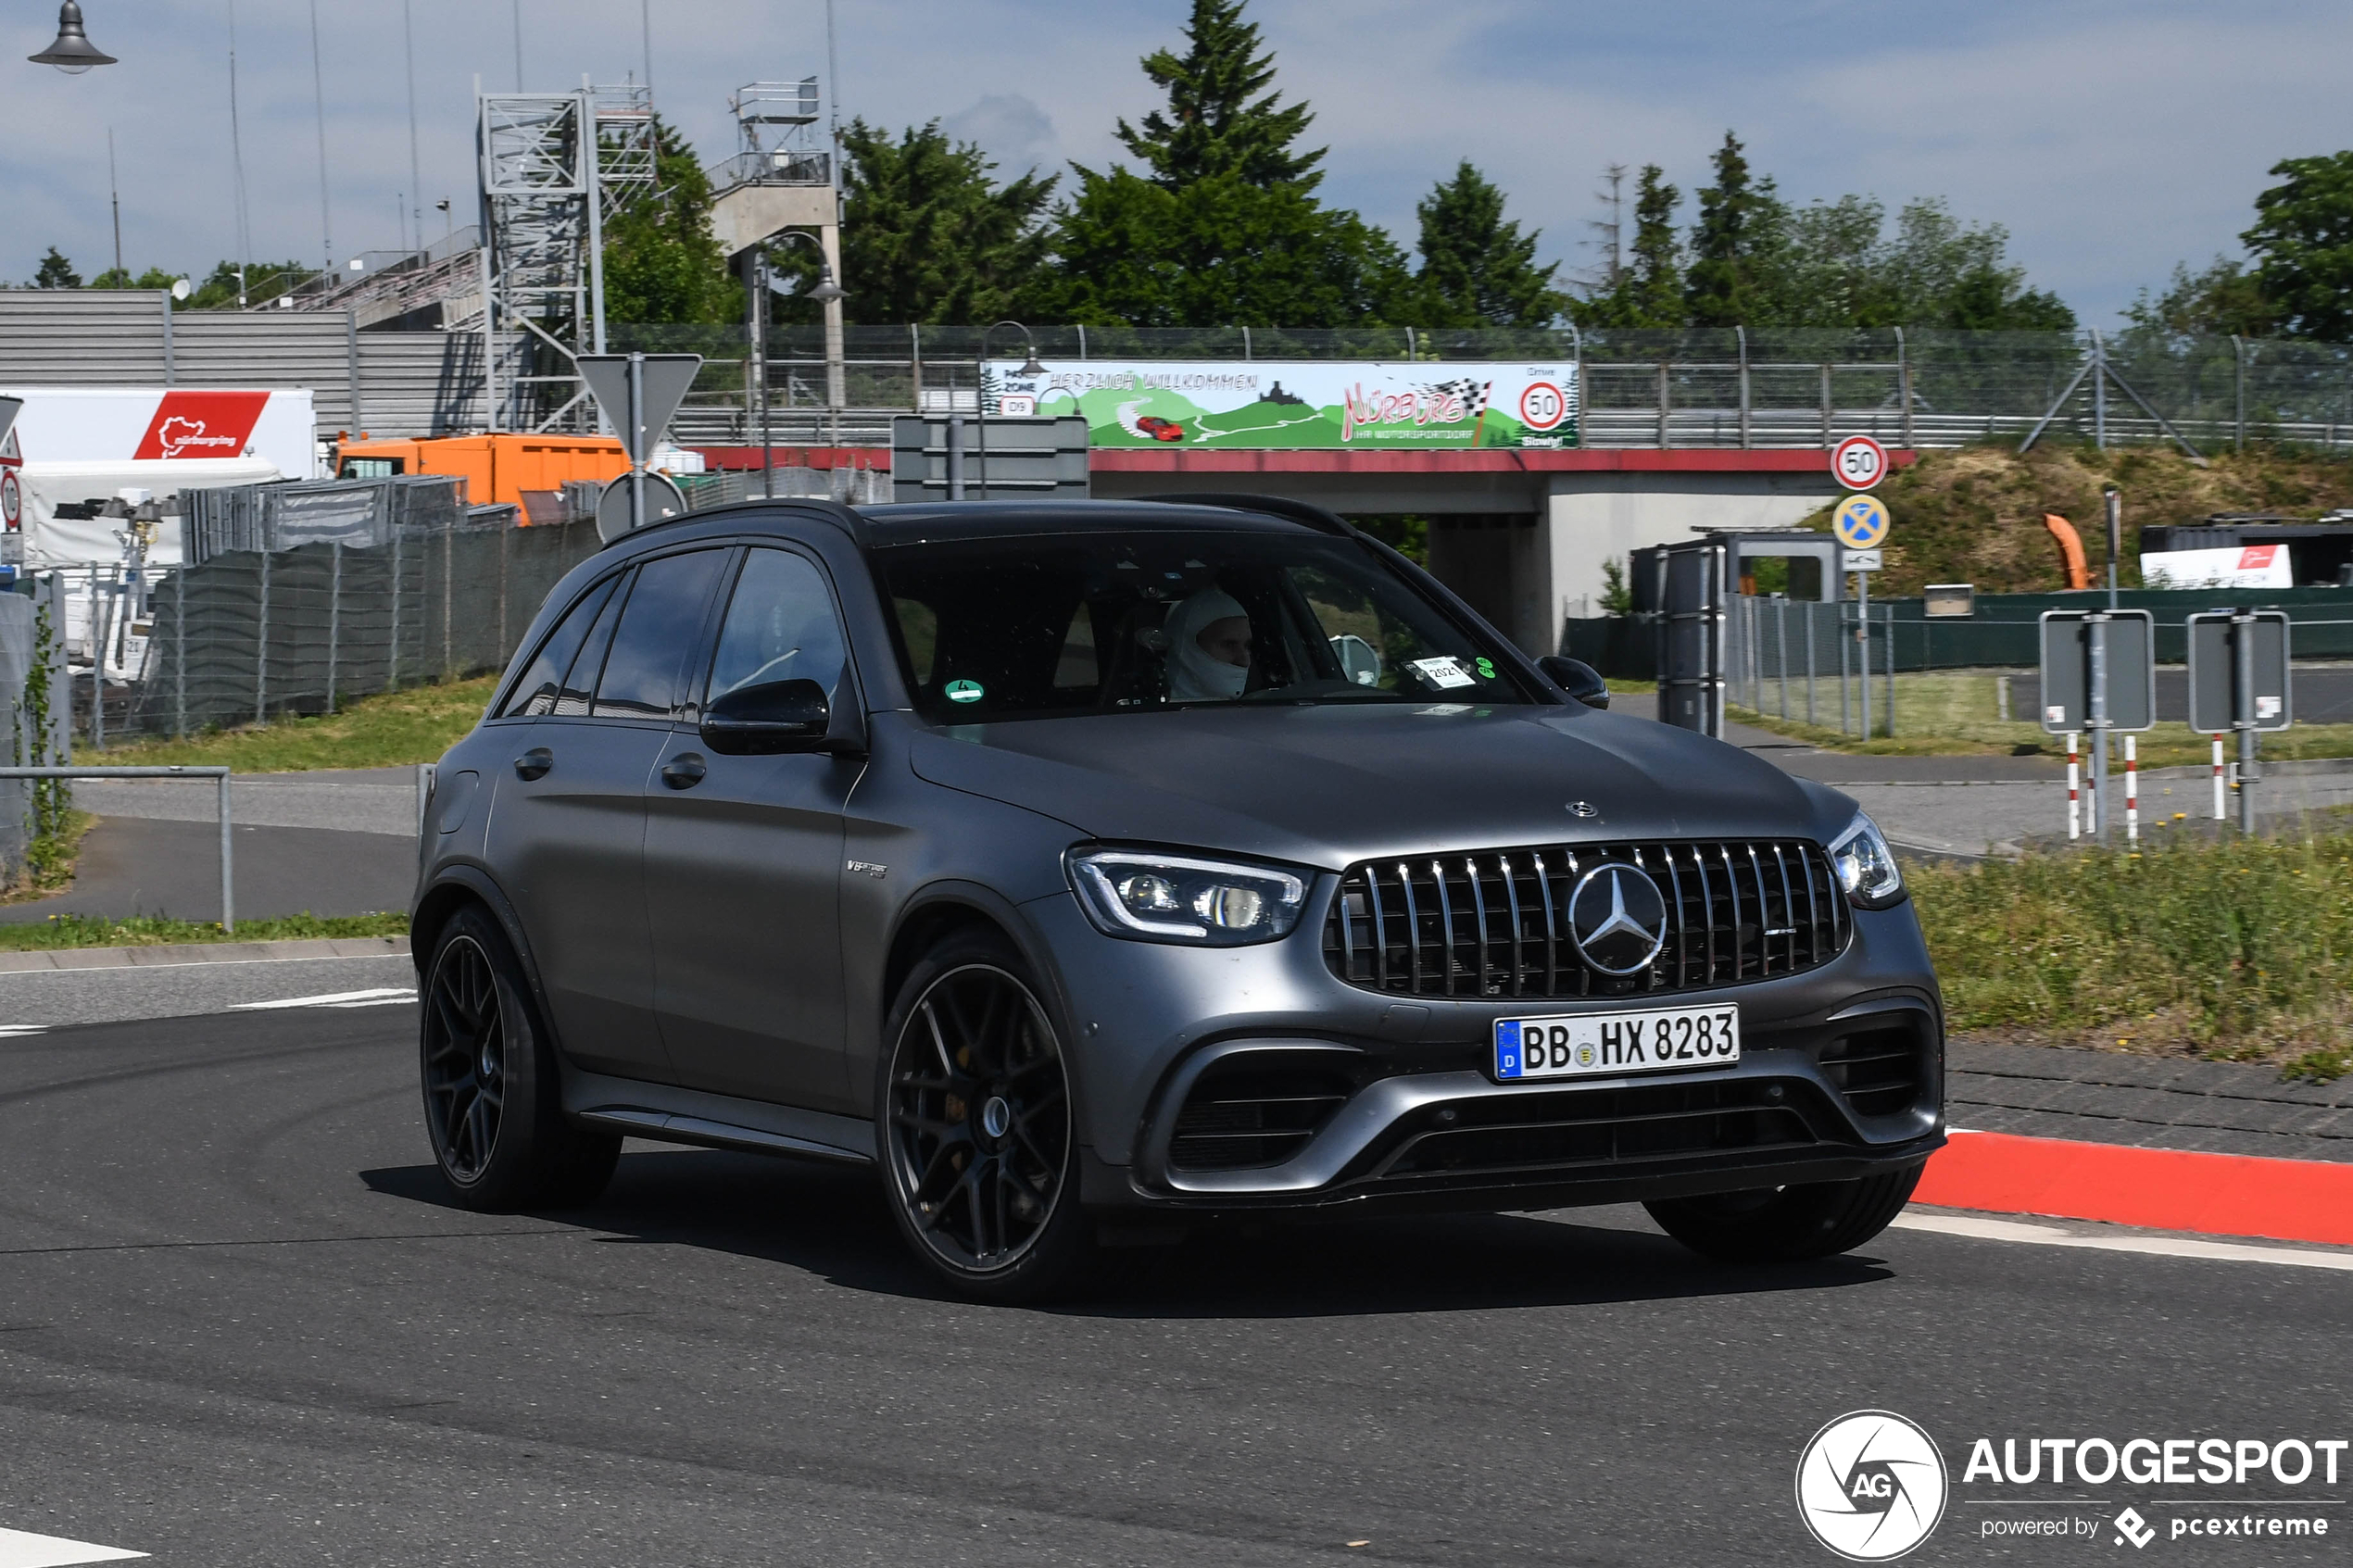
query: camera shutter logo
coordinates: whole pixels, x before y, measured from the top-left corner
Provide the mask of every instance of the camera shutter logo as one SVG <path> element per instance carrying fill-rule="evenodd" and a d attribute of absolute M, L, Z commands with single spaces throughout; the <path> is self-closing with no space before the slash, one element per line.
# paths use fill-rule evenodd
<path fill-rule="evenodd" d="M 1664 945 L 1667 927 L 1667 906 L 1655 881 L 1639 868 L 1618 862 L 1605 862 L 1581 876 L 1570 895 L 1569 905 L 1571 933 L 1579 951 L 1596 971 L 1615 977 L 1637 973 L 1651 964 Z"/>
<path fill-rule="evenodd" d="M 1800 1516 L 1821 1545 L 1851 1562 L 1878 1562 L 1900 1557 L 1927 1538 L 1941 1519 L 1948 1496 L 1948 1476 L 1939 1449 L 1924 1430 L 1905 1417 L 1884 1411 L 1860 1411 L 1840 1417 L 1821 1428 L 1805 1447 L 1796 1474 L 1796 1495 Z"/>

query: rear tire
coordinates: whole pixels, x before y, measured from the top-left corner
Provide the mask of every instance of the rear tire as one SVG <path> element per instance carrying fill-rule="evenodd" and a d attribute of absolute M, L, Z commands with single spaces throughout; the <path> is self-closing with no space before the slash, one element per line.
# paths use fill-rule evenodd
<path fill-rule="evenodd" d="M 500 925 L 480 907 L 467 907 L 451 917 L 438 932 L 421 993 L 421 1072 L 429 1142 L 450 1196 L 460 1207 L 484 1211 L 573 1207 L 593 1201 L 607 1186 L 619 1156 L 620 1136 L 574 1127 L 563 1115 L 552 1044 L 532 1004 L 519 961 Z"/>
<path fill-rule="evenodd" d="M 950 935 L 919 960 L 900 988 L 887 1023 L 876 1110 L 887 1194 L 903 1237 L 933 1273 L 964 1297 L 1001 1304 L 1034 1302 L 1064 1294 L 1087 1275 L 1094 1260 L 1092 1227 L 1078 1199 L 1078 1124 L 1060 1033 L 1026 961 L 995 933 L 975 931 Z"/>
<path fill-rule="evenodd" d="M 1665 1232 L 1702 1256 L 1724 1262 L 1764 1263 L 1813 1260 L 1850 1250 L 1878 1236 L 1906 1206 L 1924 1167 L 1916 1167 L 1849 1181 L 1813 1184 L 1646 1202 L 1643 1206 Z"/>

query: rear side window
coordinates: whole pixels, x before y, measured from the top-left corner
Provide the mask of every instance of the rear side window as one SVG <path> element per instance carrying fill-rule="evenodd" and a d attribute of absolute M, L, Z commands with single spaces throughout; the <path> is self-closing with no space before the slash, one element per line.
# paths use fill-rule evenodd
<path fill-rule="evenodd" d="M 813 680 L 837 701 L 847 661 L 844 639 L 829 589 L 816 566 L 802 558 L 785 551 L 757 547 L 748 551 L 718 641 L 709 690 L 712 699 L 740 687 L 797 679 Z"/>
<path fill-rule="evenodd" d="M 545 639 L 522 678 L 513 687 L 498 717 L 535 717 L 553 713 L 564 678 L 610 594 L 618 576 L 603 579 L 580 598 Z"/>
<path fill-rule="evenodd" d="M 704 614 L 726 551 L 712 549 L 660 558 L 642 566 L 623 608 L 597 689 L 593 711 L 598 718 L 669 719 L 678 705 L 681 677 L 702 626 Z"/>

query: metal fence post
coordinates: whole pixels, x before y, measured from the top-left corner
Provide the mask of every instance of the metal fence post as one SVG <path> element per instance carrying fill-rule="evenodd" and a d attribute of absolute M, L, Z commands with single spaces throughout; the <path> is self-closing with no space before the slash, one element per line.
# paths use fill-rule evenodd
<path fill-rule="evenodd" d="M 1900 427 L 1903 445 L 1907 449 L 1914 448 L 1916 442 L 1911 372 L 1906 344 L 1902 328 L 1894 328 L 1897 351 L 1898 393 L 1901 403 Z"/>
<path fill-rule="evenodd" d="M 1815 688 L 1816 654 L 1814 619 L 1816 605 L 1814 601 L 1805 601 L 1804 637 L 1806 652 L 1806 721 L 1810 727 L 1816 723 Z"/>
<path fill-rule="evenodd" d="M 1786 614 L 1788 600 L 1784 597 L 1772 601 L 1776 603 L 1777 656 L 1777 685 L 1780 717 L 1786 721 L 1789 717 L 1787 637 Z"/>
<path fill-rule="evenodd" d="M 265 550 L 261 552 L 259 573 L 259 603 L 256 646 L 255 722 L 264 722 L 266 718 L 266 684 L 271 554 Z"/>
<path fill-rule="evenodd" d="M 443 658 L 441 674 L 443 680 L 448 679 L 453 661 L 452 642 L 452 624 L 453 574 L 452 555 L 455 528 L 445 528 L 443 532 L 441 604 Z"/>
<path fill-rule="evenodd" d="M 1742 449 L 1752 447 L 1752 407 L 1751 380 L 1746 347 L 1744 327 L 1735 325 L 1738 358 L 1739 440 Z"/>
<path fill-rule="evenodd" d="M 510 542 L 513 529 L 502 526 L 498 529 L 499 547 L 499 567 L 497 629 L 497 640 L 496 665 L 502 670 L 510 658 L 509 641 L 509 614 Z"/>
<path fill-rule="evenodd" d="M 1895 634 L 1895 614 L 1894 606 L 1886 606 L 1886 700 L 1885 707 L 1888 736 L 1892 739 L 1896 735 L 1895 671 L 1896 667 Z"/>
<path fill-rule="evenodd" d="M 331 544 L 330 614 L 328 634 L 328 654 L 325 705 L 326 712 L 331 715 L 336 711 L 336 702 L 340 631 L 340 591 L 343 559 L 343 545 L 339 540 Z"/>
<path fill-rule="evenodd" d="M 217 781 L 223 932 L 234 932 L 231 784 L 228 769 L 223 768 Z"/>
<path fill-rule="evenodd" d="M 2246 383 L 2247 358 L 2246 345 L 2239 334 L 2232 334 L 2231 339 L 2233 348 L 2234 372 L 2234 450 L 2243 453 L 2245 448 L 2246 415 Z"/>
<path fill-rule="evenodd" d="M 1669 424 L 1670 398 L 1670 362 L 1662 359 L 1657 368 L 1657 447 L 1666 448 L 1671 445 Z"/>
<path fill-rule="evenodd" d="M 385 691 L 398 690 L 398 666 L 403 545 L 403 533 L 396 522 L 390 561 L 389 622 L 387 644 L 387 669 Z"/>
<path fill-rule="evenodd" d="M 186 594 L 189 565 L 184 562 L 173 575 L 175 617 L 174 636 L 174 736 L 184 736 L 187 733 L 186 688 L 187 670 L 187 609 Z"/>
<path fill-rule="evenodd" d="M 1836 639 L 1840 656 L 1841 722 L 1842 735 L 1852 734 L 1852 701 L 1849 678 L 1850 641 L 1846 621 L 1846 607 L 1842 601 L 1836 608 Z"/>
<path fill-rule="evenodd" d="M 1828 362 L 1819 366 L 1819 403 L 1820 445 L 1826 449 L 1832 445 L 1833 409 L 1831 379 L 1833 368 Z"/>

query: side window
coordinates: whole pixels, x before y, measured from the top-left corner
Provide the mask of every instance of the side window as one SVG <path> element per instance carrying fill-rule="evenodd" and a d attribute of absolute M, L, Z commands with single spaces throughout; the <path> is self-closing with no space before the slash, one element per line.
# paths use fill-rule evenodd
<path fill-rule="evenodd" d="M 596 717 L 669 719 L 677 706 L 681 675 L 698 635 L 719 570 L 728 557 L 724 550 L 710 549 L 656 558 L 642 565 L 621 616 L 596 691 L 593 710 Z"/>
<path fill-rule="evenodd" d="M 1100 685 L 1101 677 L 1095 643 L 1091 608 L 1082 601 L 1078 606 L 1063 640 L 1052 684 L 1057 691 L 1091 690 Z"/>
<path fill-rule="evenodd" d="M 602 607 L 561 683 L 552 710 L 557 717 L 584 717 L 589 712 L 590 701 L 612 638 L 614 627 L 630 595 L 630 573 L 616 574 L 616 586 Z"/>
<path fill-rule="evenodd" d="M 846 642 L 824 575 L 812 563 L 797 555 L 777 549 L 753 548 L 748 551 L 717 644 L 710 686 L 711 699 L 743 686 L 796 679 L 814 680 L 835 699 L 847 665 Z"/>
<path fill-rule="evenodd" d="M 497 717 L 532 717 L 552 713 L 565 675 L 618 579 L 617 575 L 597 583 L 573 605 L 547 635 L 521 680 L 514 686 Z"/>

